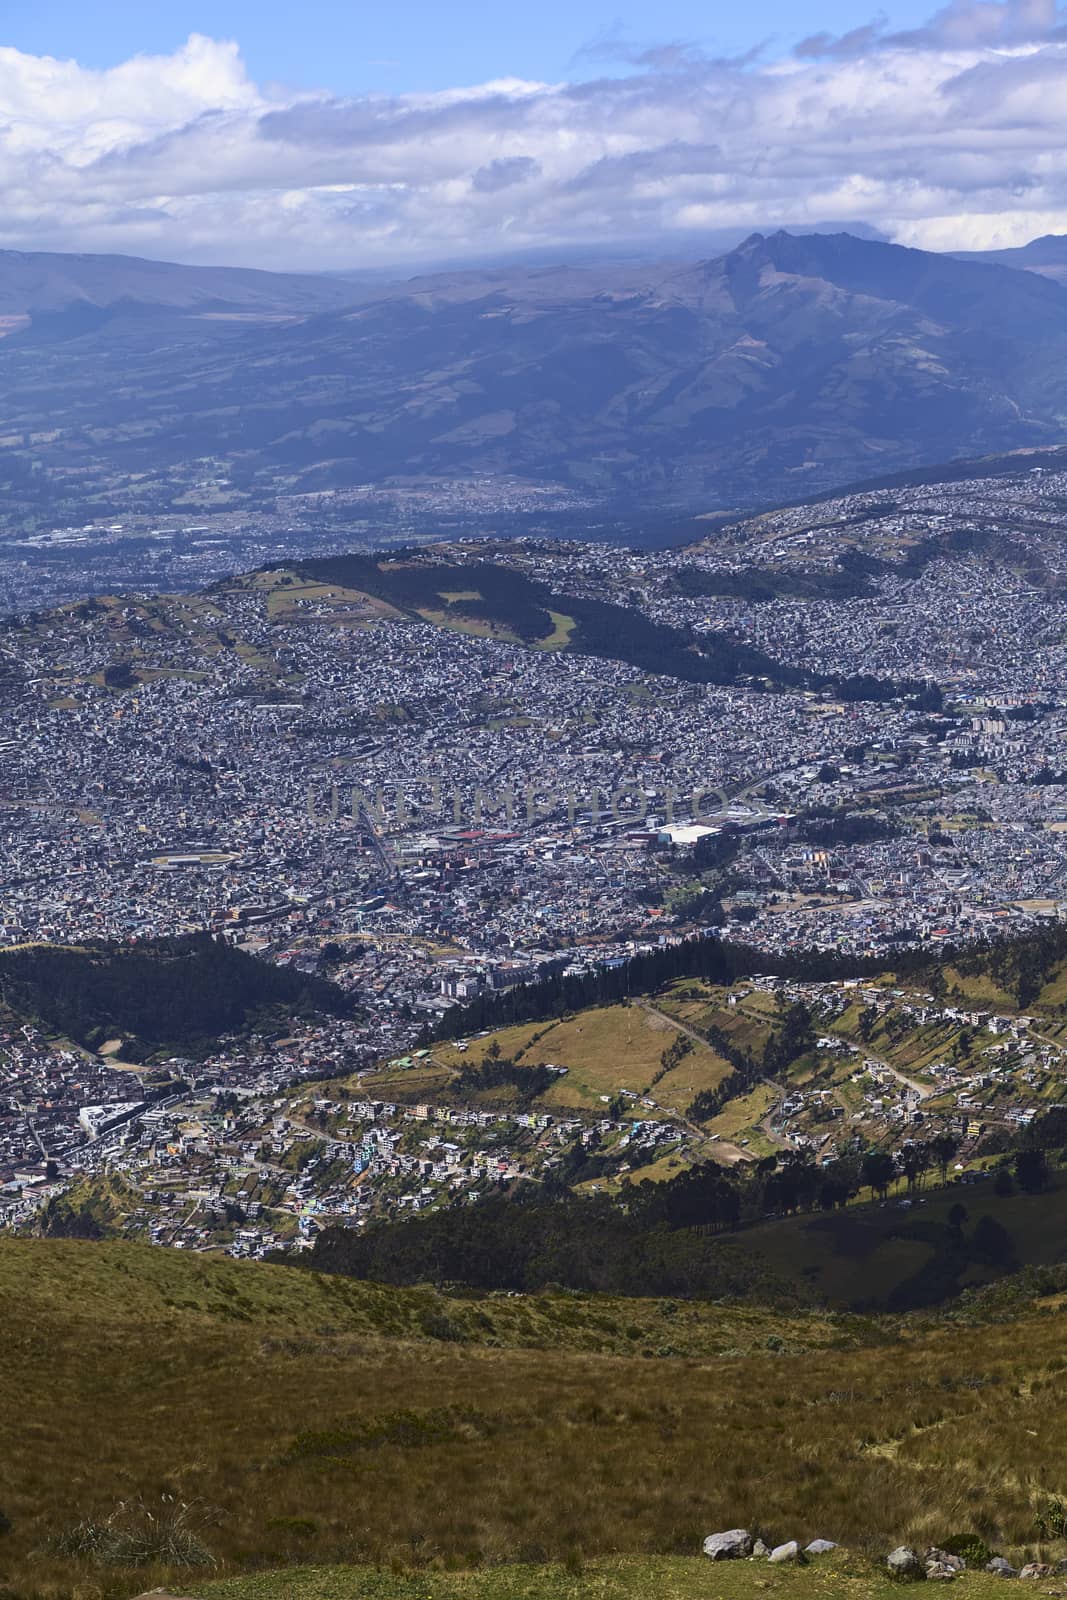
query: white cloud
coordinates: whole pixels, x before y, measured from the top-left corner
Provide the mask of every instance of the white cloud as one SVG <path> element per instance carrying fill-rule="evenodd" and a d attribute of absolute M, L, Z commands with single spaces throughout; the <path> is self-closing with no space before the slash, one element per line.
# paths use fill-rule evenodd
<path fill-rule="evenodd" d="M 236 44 L 194 36 L 171 57 L 137 57 L 105 72 L 0 48 L 0 243 L 15 248 L 118 250 L 179 259 L 307 268 L 374 265 L 641 239 L 681 250 L 689 232 L 865 218 L 904 243 L 960 249 L 1022 242 L 1036 232 L 1067 231 L 1067 21 L 1054 0 L 952 0 L 922 29 L 893 34 L 877 19 L 840 38 L 813 36 L 789 60 L 708 60 L 684 44 L 630 52 L 631 72 L 553 85 L 509 79 L 430 95 L 344 99 L 263 90 L 249 79 Z"/>

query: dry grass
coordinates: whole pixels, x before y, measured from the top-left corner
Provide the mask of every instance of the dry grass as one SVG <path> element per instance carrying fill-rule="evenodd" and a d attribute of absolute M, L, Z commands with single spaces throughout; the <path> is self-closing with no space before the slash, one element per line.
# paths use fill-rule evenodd
<path fill-rule="evenodd" d="M 946 1329 L 896 1342 L 855 1343 L 856 1328 L 824 1318 L 777 1319 L 740 1309 L 554 1297 L 453 1302 L 424 1291 L 398 1291 L 141 1247 L 3 1242 L 0 1272 L 6 1302 L 0 1418 L 0 1502 L 13 1526 L 0 1545 L 0 1571 L 21 1595 L 132 1595 L 168 1574 L 115 1573 L 41 1553 L 49 1538 L 82 1519 L 105 1519 L 119 1501 L 173 1494 L 216 1510 L 207 1539 L 224 1575 L 263 1567 L 322 1562 L 440 1568 L 611 1554 L 689 1554 L 712 1528 L 755 1522 L 770 1532 L 837 1538 L 858 1550 L 881 1551 L 904 1537 L 926 1542 L 972 1527 L 1011 1553 L 1036 1541 L 1035 1506 L 1042 1495 L 1067 1489 L 1067 1317 L 1061 1308 L 1003 1326 Z M 297 1593 L 301 1590 L 246 1587 L 234 1595 Z M 595 1336 L 631 1356 L 593 1352 Z"/>
<path fill-rule="evenodd" d="M 492 1036 L 506 1057 L 520 1056 L 523 1063 L 533 1066 L 543 1061 L 568 1067 L 568 1072 L 537 1102 L 548 1107 L 602 1110 L 604 1099 L 625 1090 L 644 1095 L 661 1069 L 662 1053 L 679 1035 L 670 1021 L 642 1007 L 618 1005 L 591 1009 L 551 1024 L 523 1025 L 501 1030 Z M 697 1042 L 678 1067 L 652 1086 L 651 1095 L 659 1105 L 683 1112 L 699 1090 L 716 1086 L 730 1069 L 708 1046 Z M 466 1053 L 449 1046 L 435 1046 L 435 1059 L 455 1069 L 482 1059 L 492 1039 L 473 1041 Z"/>
<path fill-rule="evenodd" d="M 846 1554 L 836 1554 L 805 1569 L 773 1567 L 751 1561 L 717 1565 L 713 1570 L 703 1558 L 627 1558 L 534 1567 L 519 1566 L 464 1572 L 409 1575 L 354 1569 L 296 1569 L 249 1579 L 224 1581 L 196 1591 L 208 1600 L 899 1600 L 900 1590 L 870 1563 Z M 961 1600 L 1003 1599 L 1002 1580 L 969 1573 L 953 1591 Z"/>

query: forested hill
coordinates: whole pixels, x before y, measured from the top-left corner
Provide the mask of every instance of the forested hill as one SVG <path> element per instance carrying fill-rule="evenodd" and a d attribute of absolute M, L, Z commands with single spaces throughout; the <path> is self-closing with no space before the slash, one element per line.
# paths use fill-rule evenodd
<path fill-rule="evenodd" d="M 353 1004 L 339 987 L 322 979 L 259 960 L 205 933 L 122 945 L 102 942 L 75 946 L 31 945 L 0 950 L 0 997 L 11 1011 L 92 1049 L 113 1035 L 124 1039 L 126 1056 L 167 1048 L 196 1048 L 273 1011 L 282 1016 L 320 1012 L 347 1016 Z"/>
<path fill-rule="evenodd" d="M 698 978 L 725 985 L 747 976 L 761 975 L 820 982 L 908 975 L 941 987 L 947 967 L 974 976 L 986 972 L 1021 1005 L 1029 1005 L 1067 954 L 1067 928 L 1059 925 L 1016 939 L 973 943 L 965 947 L 941 946 L 936 952 L 918 946 L 866 957 L 814 949 L 771 954 L 748 945 L 710 935 L 694 937 L 636 954 L 630 959 L 600 966 L 581 974 L 567 973 L 562 960 L 536 982 L 484 995 L 444 1013 L 436 1037 L 453 1038 L 523 1022 L 544 1020 L 590 1006 L 608 1004 L 652 991 L 679 978 Z"/>
<path fill-rule="evenodd" d="M 308 581 L 340 586 L 371 596 L 401 613 L 464 631 L 482 631 L 536 648 L 559 649 L 619 661 L 643 671 L 669 675 L 689 682 L 727 684 L 743 679 L 769 682 L 775 686 L 829 689 L 844 699 L 887 699 L 924 694 L 929 686 L 920 681 L 894 682 L 871 677 L 834 679 L 792 666 L 728 634 L 719 631 L 700 633 L 654 621 L 638 608 L 573 593 L 563 593 L 507 564 L 429 561 L 415 552 L 400 551 L 389 557 L 354 554 L 302 562 L 295 570 Z"/>

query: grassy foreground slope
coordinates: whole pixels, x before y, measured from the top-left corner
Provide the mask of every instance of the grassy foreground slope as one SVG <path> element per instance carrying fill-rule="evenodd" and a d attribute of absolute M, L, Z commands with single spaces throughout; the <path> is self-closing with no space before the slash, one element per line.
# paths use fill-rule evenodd
<path fill-rule="evenodd" d="M 427 1574 L 411 1600 L 506 1599 L 522 1575 L 446 1580 L 439 1570 L 565 1561 L 574 1595 L 646 1592 L 574 1576 L 581 1558 L 692 1555 L 711 1529 L 755 1524 L 772 1536 L 841 1539 L 861 1558 L 907 1538 L 930 1542 L 973 1528 L 1011 1555 L 1036 1546 L 1041 1503 L 1067 1489 L 1067 1311 L 1054 1300 L 1002 1325 L 904 1330 L 811 1315 L 788 1318 L 724 1307 L 547 1295 L 466 1300 L 121 1244 L 0 1240 L 0 1504 L 12 1526 L 0 1539 L 0 1579 L 14 1595 L 113 1599 L 166 1584 L 173 1593 L 240 1576 L 234 1596 L 363 1594 L 367 1576 L 248 1578 L 268 1568 L 387 1567 Z M 164 1493 L 197 1503 L 214 1570 L 121 1569 L 58 1553 L 54 1538 L 84 1519 L 105 1520 L 121 1500 L 158 1506 Z M 660 1591 L 686 1600 L 687 1566 Z M 812 1575 L 810 1595 L 877 1591 L 825 1587 Z"/>
<path fill-rule="evenodd" d="M 407 1576 L 350 1568 L 298 1569 L 215 1583 L 195 1591 L 206 1600 L 774 1600 L 899 1600 L 901 1589 L 865 1560 L 843 1551 L 805 1569 L 769 1567 L 764 1563 L 727 1563 L 711 1568 L 703 1557 L 604 1558 L 586 1565 L 518 1565 L 473 1572 Z M 970 1600 L 983 1600 L 996 1594 L 1003 1600 L 1003 1580 L 969 1572 L 953 1592 Z"/>

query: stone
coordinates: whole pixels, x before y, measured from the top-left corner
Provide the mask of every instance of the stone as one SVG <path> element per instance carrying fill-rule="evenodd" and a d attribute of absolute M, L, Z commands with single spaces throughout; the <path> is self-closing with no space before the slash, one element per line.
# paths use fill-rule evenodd
<path fill-rule="evenodd" d="M 812 1556 L 826 1554 L 838 1548 L 838 1543 L 817 1537 L 805 1547 L 805 1554 Z"/>
<path fill-rule="evenodd" d="M 1056 1563 L 1055 1568 L 1055 1572 L 1057 1576 L 1067 1576 L 1067 1558 Z"/>
<path fill-rule="evenodd" d="M 774 1548 L 767 1559 L 773 1563 L 782 1563 L 797 1562 L 802 1558 L 798 1541 L 794 1540 L 782 1544 Z"/>
<path fill-rule="evenodd" d="M 925 1552 L 924 1563 L 928 1569 L 932 1566 L 947 1566 L 954 1572 L 958 1573 L 964 1571 L 967 1563 L 961 1557 L 949 1553 L 937 1547 L 931 1547 Z"/>
<path fill-rule="evenodd" d="M 1014 1578 L 1018 1577 L 1018 1571 L 1003 1556 L 994 1556 L 986 1566 L 986 1573 L 1005 1578 Z"/>
<path fill-rule="evenodd" d="M 762 1538 L 757 1537 L 753 1546 L 752 1553 L 755 1558 L 767 1558 L 770 1554 L 770 1550 Z"/>
<path fill-rule="evenodd" d="M 931 1562 L 925 1566 L 925 1576 L 928 1582 L 948 1582 L 955 1581 L 959 1570 L 942 1562 Z"/>
<path fill-rule="evenodd" d="M 890 1576 L 900 1581 L 920 1581 L 926 1578 L 925 1566 L 917 1551 L 908 1546 L 901 1546 L 890 1553 L 886 1563 Z"/>
<path fill-rule="evenodd" d="M 1030 1562 L 1020 1570 L 1018 1575 L 1020 1579 L 1033 1580 L 1045 1578 L 1053 1575 L 1054 1569 L 1051 1564 L 1039 1562 Z"/>
<path fill-rule="evenodd" d="M 703 1553 L 710 1559 L 714 1561 L 745 1558 L 752 1554 L 754 1541 L 751 1533 L 744 1529 L 733 1529 L 708 1536 L 703 1543 Z"/>

